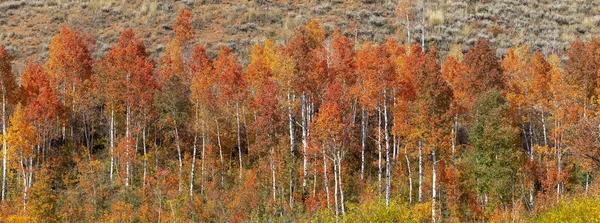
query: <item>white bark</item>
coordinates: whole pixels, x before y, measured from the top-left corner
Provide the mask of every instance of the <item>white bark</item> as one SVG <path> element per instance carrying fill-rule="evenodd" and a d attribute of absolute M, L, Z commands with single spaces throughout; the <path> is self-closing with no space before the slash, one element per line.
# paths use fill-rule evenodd
<path fill-rule="evenodd" d="M 586 178 L 585 191 L 586 195 L 588 193 L 589 185 L 589 172 L 586 172 Z"/>
<path fill-rule="evenodd" d="M 383 102 L 384 110 L 384 127 L 385 135 L 384 133 L 385 139 L 385 150 L 386 156 L 385 154 L 386 164 L 386 184 L 385 191 L 386 207 L 389 206 L 390 190 L 390 156 L 389 152 L 390 148 L 389 138 L 389 132 L 388 128 L 389 124 L 388 120 L 387 103 L 387 99 L 386 90 L 384 90 L 384 104 Z"/>
<path fill-rule="evenodd" d="M 306 103 L 307 98 L 304 94 L 302 97 L 301 113 L 302 117 L 302 134 L 303 156 L 303 194 L 306 193 L 307 181 L 307 176 L 308 172 L 307 167 L 307 159 L 308 137 L 308 121 L 307 123 L 308 117 L 308 112 L 307 101 Z"/>
<path fill-rule="evenodd" d="M 196 157 L 197 148 L 198 132 L 198 105 L 196 102 L 195 111 L 195 123 L 194 130 L 195 128 L 193 148 L 192 161 L 190 173 L 190 181 L 189 196 L 191 200 L 193 195 L 194 176 Z"/>
<path fill-rule="evenodd" d="M 382 152 L 381 137 L 382 139 L 381 132 L 381 127 L 382 123 L 381 114 L 380 108 L 377 109 L 378 117 L 378 163 L 378 193 L 381 193 L 382 183 Z"/>
<path fill-rule="evenodd" d="M 110 128 L 109 132 L 110 136 L 110 179 L 111 185 L 113 181 L 114 160 L 114 134 L 115 136 L 114 129 L 114 109 L 111 109 L 111 113 Z"/>
<path fill-rule="evenodd" d="M 455 155 L 455 148 L 457 143 L 458 127 L 458 114 L 455 114 L 454 119 L 453 127 L 452 130 L 451 135 L 452 133 L 452 142 L 451 146 L 452 150 L 451 158 L 453 163 L 454 163 Z"/>
<path fill-rule="evenodd" d="M 421 140 L 419 140 L 418 145 L 419 151 L 418 149 L 419 155 L 419 159 L 418 163 L 419 167 L 418 180 L 418 203 L 421 203 L 422 201 L 422 190 L 423 166 L 422 148 L 422 144 Z"/>
<path fill-rule="evenodd" d="M 561 180 L 562 170 L 562 156 L 561 145 L 560 143 L 556 143 L 557 157 L 557 169 L 558 167 L 557 174 L 557 183 L 556 200 L 557 204 L 559 200 L 560 198 L 561 188 L 561 184 L 562 178 Z"/>
<path fill-rule="evenodd" d="M 345 201 L 343 188 L 342 171 L 342 164 L 341 166 L 342 157 L 341 152 L 338 152 L 338 172 L 339 182 L 340 196 L 342 216 L 345 216 L 345 208 L 344 199 Z"/>
<path fill-rule="evenodd" d="M 239 115 L 239 102 L 236 102 L 236 115 L 237 133 L 237 142 L 238 148 L 239 166 L 239 175 L 240 181 L 242 178 L 242 172 L 243 168 L 242 159 L 241 140 L 240 124 Z"/>
<path fill-rule="evenodd" d="M 406 21 L 406 23 L 407 35 L 409 47 L 412 44 L 411 31 L 409 15 L 408 13 L 405 13 Z"/>
<path fill-rule="evenodd" d="M 6 179 L 7 157 L 7 152 L 8 146 L 6 137 L 2 137 L 3 139 L 2 146 L 3 144 L 3 159 L 2 164 L 3 168 L 2 183 L 2 193 L 1 191 L 2 196 L 1 197 L 3 202 L 5 200 L 6 186 Z M 2 135 L 5 136 L 7 135 L 6 114 L 6 106 L 7 102 L 6 97 L 6 90 L 3 84 L 2 89 Z"/>
<path fill-rule="evenodd" d="M 339 187 L 338 183 L 338 179 L 337 162 L 337 154 L 336 156 L 334 151 L 333 158 L 333 163 L 334 181 L 334 195 L 335 209 L 335 213 L 336 217 L 339 216 L 338 197 L 338 187 Z"/>
<path fill-rule="evenodd" d="M 361 132 L 361 180 L 365 179 L 364 178 L 365 158 L 366 143 L 367 137 L 368 117 L 367 111 L 363 108 L 362 113 Z"/>
<path fill-rule="evenodd" d="M 436 185 L 436 162 L 437 164 L 436 157 L 436 152 L 434 147 L 432 150 L 432 197 L 432 203 L 431 212 L 432 220 L 433 222 L 437 222 L 436 213 L 437 190 Z"/>
<path fill-rule="evenodd" d="M 544 145 L 546 146 L 548 145 L 547 140 L 547 133 L 545 117 L 544 113 L 542 110 L 541 120 L 543 129 Z"/>
<path fill-rule="evenodd" d="M 129 146 L 129 143 L 130 142 L 126 142 L 126 152 L 125 150 L 126 156 L 126 173 L 125 186 L 127 187 L 129 186 L 130 172 L 129 170 L 130 168 Z M 126 140 L 128 141 L 129 139 L 129 124 L 130 110 L 130 106 L 128 103 L 127 107 L 126 122 Z"/>
<path fill-rule="evenodd" d="M 183 191 L 182 190 L 182 166 L 183 168 L 182 156 L 181 152 L 179 136 L 178 129 L 176 121 L 174 121 L 175 127 L 175 139 L 176 147 L 178 152 L 179 166 L 179 192 Z"/>
<path fill-rule="evenodd" d="M 145 126 L 142 130 L 142 145 L 144 154 L 143 165 L 143 186 L 147 185 L 146 184 L 147 170 L 147 153 L 146 136 L 146 130 Z"/>
<path fill-rule="evenodd" d="M 404 147 L 405 158 L 406 160 L 408 173 L 409 187 L 409 204 L 412 204 L 413 192 L 412 176 L 411 172 L 410 161 L 409 156 L 407 152 L 407 143 Z"/>
<path fill-rule="evenodd" d="M 324 147 L 322 153 L 323 154 L 323 158 L 324 166 L 323 164 L 324 175 L 324 179 L 325 189 L 327 200 L 327 206 L 329 209 L 330 205 L 329 187 L 328 179 L 327 168 L 327 159 L 325 149 Z"/>
<path fill-rule="evenodd" d="M 204 121 L 203 122 L 202 142 L 202 146 L 201 159 L 202 159 L 201 166 L 201 193 L 203 193 L 204 189 L 204 178 L 205 162 L 205 158 L 206 140 L 206 136 L 205 132 L 206 130 L 204 125 Z"/>
<path fill-rule="evenodd" d="M 220 136 L 220 131 L 219 124 L 218 120 L 215 120 L 217 129 L 217 135 L 219 151 L 220 160 L 221 168 L 220 166 L 221 182 L 221 187 L 224 188 L 224 177 L 223 168 L 224 164 L 223 157 L 221 141 Z"/>
<path fill-rule="evenodd" d="M 288 114 L 289 133 L 290 141 L 290 154 L 292 161 L 293 163 L 294 161 L 294 150 L 295 136 L 293 122 L 292 108 L 291 108 L 294 98 L 295 97 L 288 92 L 288 101 L 289 101 L 287 110 Z M 290 171 L 289 188 L 289 201 L 290 207 L 292 207 L 293 201 L 293 192 L 294 188 L 293 179 L 293 172 L 294 172 L 293 168 L 293 164 L 292 167 Z"/>
<path fill-rule="evenodd" d="M 276 177 L 275 160 L 275 151 L 274 147 L 271 147 L 271 162 L 272 180 L 272 191 L 273 201 L 276 201 Z"/>

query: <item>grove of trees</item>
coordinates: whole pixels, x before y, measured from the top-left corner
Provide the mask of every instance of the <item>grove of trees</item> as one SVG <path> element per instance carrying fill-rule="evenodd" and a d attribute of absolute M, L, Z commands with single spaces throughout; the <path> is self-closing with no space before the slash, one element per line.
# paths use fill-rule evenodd
<path fill-rule="evenodd" d="M 576 40 L 563 55 L 544 55 L 525 46 L 515 46 L 500 58 L 489 41 L 481 39 L 465 52 L 441 57 L 434 43 L 416 44 L 398 42 L 392 38 L 380 44 L 354 38 L 338 28 L 330 34 L 314 19 L 283 43 L 267 40 L 252 47 L 246 63 L 242 63 L 235 51 L 222 45 L 215 58 L 209 57 L 204 47 L 190 44 L 195 35 L 190 12 L 182 10 L 172 28 L 174 37 L 156 62 L 132 29 L 126 29 L 103 57 L 92 57 L 94 39 L 69 27 L 63 27 L 50 43 L 46 61 L 30 60 L 19 75 L 12 68 L 14 57 L 0 44 L 0 62 L 2 173 L 0 219 L 15 222 L 99 222 L 284 222 L 305 220 L 328 221 L 405 221 L 462 222 L 529 219 L 556 206 L 555 212 L 568 214 L 563 202 L 582 196 L 593 197 L 597 194 L 600 160 L 600 37 L 586 41 Z M 592 199 L 577 204 L 582 207 L 599 202 Z M 551 213 L 542 216 L 542 220 L 554 219 Z"/>

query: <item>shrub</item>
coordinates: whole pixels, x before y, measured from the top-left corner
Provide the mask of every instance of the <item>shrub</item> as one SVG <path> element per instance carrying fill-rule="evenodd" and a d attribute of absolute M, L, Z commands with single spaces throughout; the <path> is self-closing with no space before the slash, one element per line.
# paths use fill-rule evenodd
<path fill-rule="evenodd" d="M 600 218 L 600 198 L 596 197 L 590 198 L 581 198 L 577 199 L 567 202 L 562 202 L 557 206 L 551 209 L 547 212 L 541 214 L 535 218 L 534 222 L 589 222 L 593 221 L 597 222 Z"/>
<path fill-rule="evenodd" d="M 319 15 L 322 15 L 332 10 L 331 6 L 328 4 L 324 4 L 322 5 L 316 6 L 312 8 L 312 12 Z"/>
<path fill-rule="evenodd" d="M 373 25 L 381 27 L 382 26 L 386 24 L 387 24 L 387 20 L 385 18 L 377 16 L 373 16 L 369 19 L 369 23 Z"/>
<path fill-rule="evenodd" d="M 439 9 L 435 10 L 433 10 L 427 11 L 427 18 L 430 25 L 435 26 L 439 25 L 444 24 L 445 18 L 445 16 L 443 10 Z"/>

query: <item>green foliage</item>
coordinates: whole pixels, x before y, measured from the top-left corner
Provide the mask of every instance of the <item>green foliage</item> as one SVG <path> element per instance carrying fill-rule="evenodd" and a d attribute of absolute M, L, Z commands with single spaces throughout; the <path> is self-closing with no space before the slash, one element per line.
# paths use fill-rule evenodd
<path fill-rule="evenodd" d="M 550 222 L 554 223 L 559 222 L 600 222 L 600 197 L 583 197 L 577 199 L 565 202 L 561 202 L 560 204 L 546 212 L 539 215 L 534 218 L 532 222 L 536 222 L 543 223 Z"/>
<path fill-rule="evenodd" d="M 371 201 L 358 204 L 351 203 L 347 204 L 348 208 L 346 216 L 345 217 L 337 219 L 343 222 L 355 223 L 353 222 L 426 222 L 430 220 L 430 211 L 431 203 L 429 202 L 414 205 L 410 206 L 405 203 L 400 203 L 394 200 L 390 202 L 389 206 L 386 207 L 384 200 L 378 200 L 376 201 Z M 335 213 L 331 210 L 324 210 L 317 213 L 312 220 L 316 222 L 336 222 L 336 218 Z"/>
<path fill-rule="evenodd" d="M 474 189 L 478 194 L 490 197 L 490 201 L 487 205 L 493 207 L 502 204 L 507 204 L 510 200 L 517 174 L 521 163 L 520 158 L 520 152 L 515 149 L 518 138 L 518 129 L 511 124 L 511 120 L 507 117 L 508 106 L 500 91 L 496 90 L 491 90 L 477 99 L 473 111 L 473 125 L 470 131 L 469 139 L 472 144 L 472 148 L 466 151 L 460 163 L 466 167 L 464 173 L 463 180 L 469 187 Z"/>

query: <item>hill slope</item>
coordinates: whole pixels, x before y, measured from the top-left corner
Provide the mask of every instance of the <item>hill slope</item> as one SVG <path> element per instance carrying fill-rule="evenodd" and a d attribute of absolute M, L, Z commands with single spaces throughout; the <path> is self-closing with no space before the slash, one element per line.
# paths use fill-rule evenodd
<path fill-rule="evenodd" d="M 120 32 L 128 27 L 133 27 L 135 32 L 142 37 L 155 59 L 172 36 L 170 27 L 177 15 L 178 10 L 184 8 L 192 11 L 195 15 L 194 28 L 198 30 L 199 35 L 194 44 L 206 44 L 213 55 L 219 44 L 226 44 L 235 50 L 249 49 L 249 45 L 269 37 L 283 42 L 292 34 L 294 29 L 312 18 L 316 18 L 330 31 L 337 27 L 360 39 L 367 38 L 377 42 L 389 37 L 406 40 L 405 14 L 399 14 L 397 0 L 325 1 L 224 1 L 214 0 L 192 1 L 115 1 L 111 0 L 93 1 L 31 1 L 0 1 L 0 44 L 5 44 L 17 57 L 16 71 L 22 70 L 24 62 L 30 59 L 43 59 L 49 43 L 61 26 L 69 26 L 88 34 L 96 39 L 95 56 L 102 56 L 117 39 Z M 421 1 L 412 1 L 411 23 L 413 41 L 420 42 L 421 14 L 425 15 L 426 42 L 436 42 L 443 52 L 451 50 L 463 50 L 480 38 L 490 39 L 498 48 L 498 53 L 503 54 L 508 47 L 517 44 L 526 44 L 545 53 L 562 50 L 575 38 L 587 39 L 600 33 L 600 2 L 592 0 L 515 0 L 475 1 L 459 0 L 451 1 L 429 0 L 421 13 Z M 247 52 L 237 52 L 243 55 Z"/>

